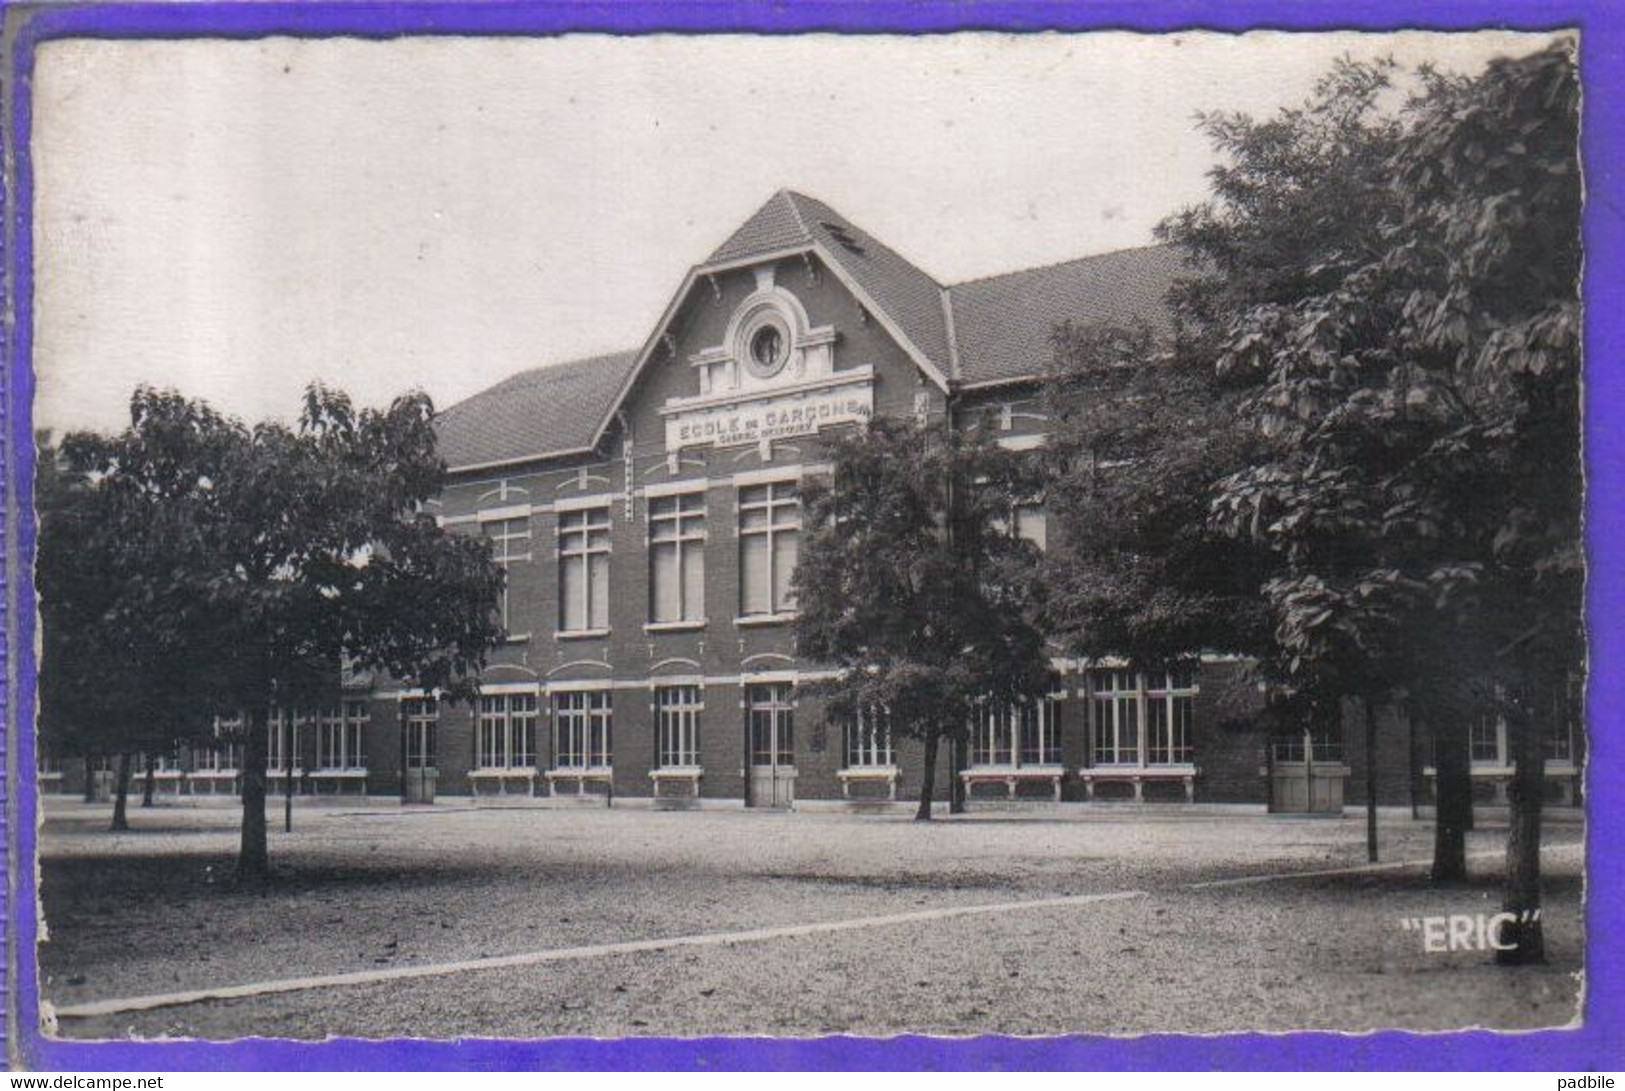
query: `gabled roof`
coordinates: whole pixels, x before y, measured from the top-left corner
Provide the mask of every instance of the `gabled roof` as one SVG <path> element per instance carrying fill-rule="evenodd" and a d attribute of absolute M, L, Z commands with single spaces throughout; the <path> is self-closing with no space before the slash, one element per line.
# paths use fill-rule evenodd
<path fill-rule="evenodd" d="M 1179 250 L 1165 245 L 1124 250 L 957 284 L 949 288 L 960 367 L 959 377 L 966 385 L 1035 377 L 1045 372 L 1053 355 L 1052 331 L 1065 320 L 1075 323 L 1144 321 L 1160 333 L 1172 332 L 1172 321 L 1166 298 L 1176 279 L 1189 273 Z"/>
<path fill-rule="evenodd" d="M 952 376 L 953 369 L 941 287 L 936 280 L 823 202 L 789 190 L 779 190 L 711 255 L 701 268 L 731 263 L 753 256 L 815 246 L 825 258 L 858 285 L 883 313 L 875 317 L 890 320 L 908 341 L 942 376 Z"/>
<path fill-rule="evenodd" d="M 637 351 L 627 351 L 526 370 L 439 413 L 435 419 L 440 454 L 452 469 L 466 469 L 589 450 L 601 420 L 614 411 L 617 394 L 636 361 Z"/>
<path fill-rule="evenodd" d="M 1062 321 L 1144 321 L 1165 332 L 1171 325 L 1165 298 L 1175 279 L 1185 271 L 1178 252 L 1167 246 L 1142 247 L 945 286 L 821 201 L 792 191 L 779 190 L 707 259 L 706 266 L 734 263 L 750 257 L 815 245 L 856 282 L 919 351 L 947 378 L 969 384 L 1041 375 L 1050 362 L 1052 329 Z"/>
<path fill-rule="evenodd" d="M 639 365 L 650 353 L 699 276 L 763 257 L 813 250 L 877 312 L 874 317 L 903 341 L 903 348 L 944 386 L 1006 382 L 1041 377 L 1053 357 L 1052 333 L 1061 322 L 1144 321 L 1162 332 L 1172 328 L 1166 300 L 1174 281 L 1188 271 L 1178 250 L 1164 245 L 1131 249 L 945 286 L 819 200 L 783 189 L 772 196 L 700 265 L 692 269 L 643 348 L 525 371 L 440 413 L 436 422 L 443 457 L 453 469 L 474 469 L 590 450 L 633 385 Z"/>
<path fill-rule="evenodd" d="M 798 196 L 787 190 L 779 190 L 738 228 L 702 263 L 707 266 L 723 264 L 755 255 L 795 248 L 810 243 L 810 233 L 797 205 Z"/>

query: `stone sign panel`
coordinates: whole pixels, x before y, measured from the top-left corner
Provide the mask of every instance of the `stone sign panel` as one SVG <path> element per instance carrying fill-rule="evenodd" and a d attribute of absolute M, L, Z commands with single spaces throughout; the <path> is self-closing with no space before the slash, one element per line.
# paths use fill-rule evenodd
<path fill-rule="evenodd" d="M 873 412 L 873 389 L 870 381 L 827 386 L 794 393 L 694 407 L 668 409 L 665 424 L 667 450 L 701 445 L 727 447 L 812 434 L 823 428 L 866 421 Z"/>

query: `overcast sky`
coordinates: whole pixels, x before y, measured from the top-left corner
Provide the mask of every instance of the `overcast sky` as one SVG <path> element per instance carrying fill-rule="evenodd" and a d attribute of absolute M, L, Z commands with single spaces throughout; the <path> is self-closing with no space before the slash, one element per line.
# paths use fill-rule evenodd
<path fill-rule="evenodd" d="M 818 196 L 946 283 L 1148 242 L 1159 218 L 1202 197 L 1212 152 L 1192 121 L 1196 110 L 1237 109 L 1259 114 L 1302 101 L 1335 54 L 1380 55 L 1472 72 L 1492 56 L 1534 50 L 1544 38 L 1507 34 L 1144 36 L 1111 34 L 1029 36 L 621 38 L 55 42 L 42 47 L 35 80 L 37 426 L 119 428 L 138 381 L 176 387 L 249 419 L 292 416 L 304 383 L 320 377 L 372 405 L 417 385 L 444 407 L 522 368 L 641 345 L 685 273 L 780 187 Z"/>

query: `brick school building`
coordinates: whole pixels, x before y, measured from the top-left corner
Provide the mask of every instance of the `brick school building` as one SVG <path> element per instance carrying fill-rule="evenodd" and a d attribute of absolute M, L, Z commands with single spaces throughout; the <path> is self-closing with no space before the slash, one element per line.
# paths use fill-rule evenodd
<path fill-rule="evenodd" d="M 435 512 L 447 528 L 488 538 L 508 577 L 501 608 L 508 640 L 491 655 L 475 705 L 453 705 L 391 679 L 352 678 L 337 708 L 279 713 L 273 727 L 271 768 L 292 767 L 296 792 L 366 794 L 421 802 L 462 795 L 594 798 L 668 806 L 866 806 L 917 795 L 922 769 L 920 745 L 888 736 L 882 724 L 828 720 L 810 686 L 822 673 L 795 648 L 790 580 L 798 552 L 801 482 L 824 469 L 820 435 L 880 414 L 996 431 L 997 442 L 1017 451 L 1042 447 L 1047 423 L 1039 383 L 1052 354 L 1051 333 L 1061 321 L 1142 320 L 1167 330 L 1166 294 L 1183 267 L 1168 247 L 1134 249 L 952 285 L 944 285 L 822 202 L 781 190 L 687 275 L 657 325 L 630 351 L 528 370 L 443 411 L 437 426 L 451 476 Z M 1060 684 L 1045 702 L 986 710 L 973 725 L 965 767 L 937 772 L 962 779 L 972 801 L 1256 802 L 1283 811 L 1335 810 L 1362 800 L 1366 781 L 1358 716 L 1346 716 L 1342 735 L 1270 734 L 1260 722 L 1261 687 L 1244 661 L 1210 656 L 1168 673 L 1056 659 Z M 1379 722 L 1378 802 L 1425 805 L 1431 797 L 1432 742 L 1403 718 L 1386 711 Z M 188 794 L 235 792 L 238 758 L 230 745 L 159 760 L 162 790 Z M 1496 800 L 1511 772 L 1504 726 L 1490 719 L 1474 727 L 1470 756 L 1480 799 Z M 1548 742 L 1553 798 L 1576 801 L 1581 740 L 1571 726 Z M 1015 512 L 1014 527 L 1043 546 L 1050 532 L 1041 502 Z M 46 769 L 47 781 L 74 791 L 75 769 Z"/>

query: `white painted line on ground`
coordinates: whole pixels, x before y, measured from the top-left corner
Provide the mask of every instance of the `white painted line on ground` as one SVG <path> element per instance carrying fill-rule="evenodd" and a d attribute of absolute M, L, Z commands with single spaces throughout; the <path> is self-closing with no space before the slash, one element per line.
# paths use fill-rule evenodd
<path fill-rule="evenodd" d="M 726 932 L 710 933 L 548 950 L 471 960 L 304 977 L 73 1004 L 56 1008 L 54 1014 L 60 1018 L 83 1018 L 190 1004 L 210 1000 L 240 999 L 295 991 L 376 984 L 386 982 L 682 948 L 721 946 L 997 913 L 1080 906 L 1145 897 L 1146 891 L 1119 892 L 919 910 L 910 912 Z"/>
<path fill-rule="evenodd" d="M 1199 890 L 1249 885 L 1284 880 L 1362 874 L 1431 866 L 1432 860 L 1428 858 L 1318 870 L 1282 872 L 1237 877 L 1187 884 L 1182 889 Z M 1584 848 L 1581 843 L 1542 846 L 1542 855 Z M 1500 858 L 1505 856 L 1505 849 L 1466 854 L 1468 859 Z"/>

